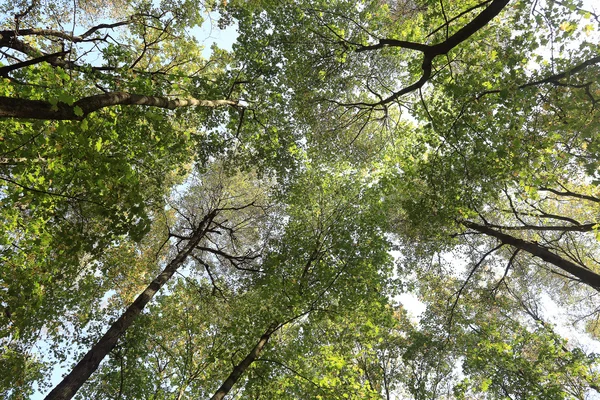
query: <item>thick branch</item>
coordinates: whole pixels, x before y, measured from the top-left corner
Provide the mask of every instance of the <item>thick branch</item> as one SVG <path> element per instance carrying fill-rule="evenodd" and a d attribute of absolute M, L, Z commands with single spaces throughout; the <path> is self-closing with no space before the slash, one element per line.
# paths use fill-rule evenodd
<path fill-rule="evenodd" d="M 412 42 L 393 39 L 380 39 L 378 44 L 359 47 L 355 52 L 362 52 L 366 51 L 377 50 L 386 47 L 398 47 L 420 51 L 425 52 L 429 50 L 430 46 L 418 43 Z"/>
<path fill-rule="evenodd" d="M 390 96 L 375 103 L 365 103 L 363 102 L 346 105 L 367 106 L 373 107 L 380 106 L 384 106 L 394 101 L 403 95 L 419 89 L 431 78 L 432 72 L 432 65 L 433 59 L 437 56 L 446 54 L 454 48 L 472 36 L 486 25 L 504 9 L 510 0 L 493 0 L 491 4 L 487 7 L 470 22 L 444 41 L 434 45 L 425 45 L 417 43 L 391 39 L 380 39 L 379 43 L 375 45 L 358 47 L 357 52 L 379 49 L 385 47 L 398 47 L 415 50 L 423 52 L 423 58 L 422 67 L 423 73 L 419 80 L 409 86 L 402 89 L 394 93 Z"/>
<path fill-rule="evenodd" d="M 6 47 L 17 51 L 32 57 L 39 57 L 44 55 L 32 46 L 22 41 L 15 37 L 13 31 L 13 35 L 0 35 L 0 47 Z"/>
<path fill-rule="evenodd" d="M 598 223 L 590 223 L 586 224 L 583 224 L 571 226 L 545 226 L 533 225 L 525 224 L 521 226 L 505 226 L 493 224 L 488 224 L 487 227 L 494 228 L 504 230 L 521 230 L 544 231 L 573 232 L 588 232 L 592 231 L 600 226 Z"/>
<path fill-rule="evenodd" d="M 86 41 L 86 39 L 94 33 L 102 29 L 112 29 L 132 23 L 137 15 L 133 15 L 127 20 L 107 24 L 105 23 L 94 26 L 81 35 L 73 35 L 69 33 L 53 29 L 37 28 L 33 28 L 19 29 L 18 31 L 12 30 L 4 30 L 0 31 L 0 36 L 5 40 L 13 40 L 17 36 L 37 36 L 54 37 L 67 40 L 76 43 Z"/>
<path fill-rule="evenodd" d="M 455 47 L 469 38 L 486 25 L 504 9 L 510 0 L 495 0 L 476 17 L 470 22 L 442 43 L 432 46 L 430 52 L 432 58 L 438 55 L 446 54 Z"/>
<path fill-rule="evenodd" d="M 8 77 L 9 73 L 15 70 L 43 62 L 47 62 L 51 63 L 69 53 L 69 51 L 60 51 L 62 52 L 53 53 L 38 57 L 25 61 L 13 64 L 8 65 L 0 68 L 0 76 L 4 77 Z"/>
<path fill-rule="evenodd" d="M 525 83 L 516 87 L 519 89 L 523 89 L 529 87 L 545 84 L 551 84 L 559 86 L 565 86 L 565 84 L 560 82 L 561 79 L 569 78 L 590 66 L 600 63 L 600 55 L 587 60 L 586 60 L 570 69 L 557 74 L 552 75 L 542 79 Z M 483 97 L 490 94 L 497 94 L 502 92 L 502 89 L 485 90 L 474 97 L 476 101 Z M 585 87 L 589 88 L 589 82 L 588 84 L 578 85 L 566 85 L 569 86 L 584 88 Z M 552 191 L 554 190 L 543 189 L 539 190 L 545 190 Z"/>
<path fill-rule="evenodd" d="M 502 242 L 529 253 L 534 256 L 538 257 L 547 262 L 580 279 L 582 282 L 595 289 L 600 290 L 600 275 L 590 270 L 563 258 L 551 252 L 542 246 L 536 243 L 523 240 L 501 232 L 484 225 L 480 225 L 469 221 L 464 221 L 462 225 L 479 232 L 496 238 Z"/>
<path fill-rule="evenodd" d="M 116 22 L 117 23 L 105 24 L 100 24 L 95 26 L 91 28 L 83 34 L 81 36 L 84 40 L 91 35 L 97 31 L 101 29 L 112 29 L 121 26 L 126 25 L 134 21 L 136 15 L 132 15 L 128 20 Z"/>
<path fill-rule="evenodd" d="M 591 201 L 600 203 L 600 198 L 588 195 L 578 193 L 567 190 L 563 191 L 562 192 L 551 188 L 539 188 L 540 191 L 547 191 L 555 194 L 561 196 L 572 197 Z"/>
<path fill-rule="evenodd" d="M 136 105 L 149 106 L 167 109 L 195 106 L 213 108 L 225 106 L 238 106 L 238 100 L 201 100 L 193 98 L 181 99 L 172 99 L 156 96 L 148 96 L 118 92 L 113 92 L 87 97 L 79 100 L 71 106 L 61 102 L 54 105 L 47 101 L 0 97 L 0 118 L 10 117 L 49 120 L 82 120 L 88 114 L 104 108 L 119 105 Z"/>
<path fill-rule="evenodd" d="M 39 36 L 54 37 L 71 41 L 76 43 L 84 40 L 84 37 L 77 35 L 72 35 L 68 33 L 61 31 L 51 29 L 35 28 L 29 28 L 25 29 L 18 30 L 18 36 Z M 3 30 L 5 31 L 0 31 L 0 35 L 3 37 L 16 37 L 14 30 Z"/>
<path fill-rule="evenodd" d="M 278 330 L 284 326 L 316 310 L 313 303 L 308 310 L 300 314 L 298 314 L 280 323 L 273 322 L 261 337 L 259 341 L 246 357 L 237 365 L 236 365 L 231 373 L 210 400 L 221 400 L 227 395 L 233 386 L 241 377 L 248 368 L 258 357 L 271 336 Z"/>
<path fill-rule="evenodd" d="M 216 209 L 206 215 L 186 245 L 177 255 L 134 301 L 121 316 L 118 320 L 113 323 L 110 328 L 63 380 L 47 395 L 46 400 L 64 400 L 71 399 L 97 368 L 101 362 L 114 347 L 119 339 L 160 289 L 174 274 L 204 237 L 217 213 Z"/>

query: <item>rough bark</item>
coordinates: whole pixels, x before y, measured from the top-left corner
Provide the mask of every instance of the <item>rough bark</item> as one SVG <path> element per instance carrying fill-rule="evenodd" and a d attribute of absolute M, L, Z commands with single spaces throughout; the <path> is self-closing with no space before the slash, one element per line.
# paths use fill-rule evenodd
<path fill-rule="evenodd" d="M 88 114 L 103 108 L 119 105 L 135 105 L 148 106 L 169 109 L 174 109 L 182 107 L 196 106 L 213 108 L 227 106 L 237 106 L 238 102 L 234 100 L 201 100 L 193 98 L 179 99 L 171 99 L 164 97 L 139 95 L 120 92 L 113 92 L 86 97 L 75 102 L 71 105 L 60 102 L 54 105 L 48 101 L 0 97 L 0 118 L 10 117 L 49 120 L 83 120 Z"/>
<path fill-rule="evenodd" d="M 597 290 L 600 290 L 600 275 L 587 268 L 581 266 L 559 256 L 537 243 L 523 240 L 491 228 L 487 226 L 478 224 L 468 221 L 464 221 L 463 225 L 471 229 L 496 238 L 502 242 L 529 253 L 534 256 L 538 257 L 547 262 L 576 277 L 583 283 Z"/>
<path fill-rule="evenodd" d="M 94 346 L 88 352 L 64 379 L 46 396 L 45 400 L 62 400 L 71 399 L 97 368 L 106 355 L 112 350 L 120 338 L 153 297 L 185 261 L 190 254 L 206 234 L 218 211 L 212 211 L 206 215 L 188 242 L 178 254 L 135 300 Z"/>
<path fill-rule="evenodd" d="M 261 337 L 260 339 L 254 347 L 244 359 L 237 365 L 236 365 L 231 373 L 211 398 L 210 400 L 222 400 L 230 391 L 235 384 L 241 377 L 248 368 L 258 357 L 267 343 L 271 336 L 276 330 L 279 325 L 275 324 L 272 324 Z"/>

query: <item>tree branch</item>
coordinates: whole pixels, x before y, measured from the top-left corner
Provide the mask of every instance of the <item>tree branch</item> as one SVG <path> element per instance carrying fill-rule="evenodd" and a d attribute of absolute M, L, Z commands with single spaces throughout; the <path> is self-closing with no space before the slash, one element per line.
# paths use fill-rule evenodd
<path fill-rule="evenodd" d="M 423 53 L 422 74 L 418 81 L 394 93 L 390 96 L 375 103 L 360 102 L 356 103 L 346 104 L 348 106 L 367 106 L 372 107 L 383 106 L 394 101 L 403 95 L 421 88 L 431 77 L 433 59 L 437 56 L 446 54 L 454 48 L 472 36 L 486 25 L 504 9 L 510 0 L 493 0 L 489 6 L 487 7 L 470 22 L 444 41 L 434 45 L 425 45 L 412 42 L 403 41 L 392 39 L 381 39 L 377 45 L 358 47 L 357 52 L 380 49 L 384 47 L 398 47 L 420 51 Z"/>
<path fill-rule="evenodd" d="M 37 36 L 54 37 L 66 40 L 75 43 L 83 42 L 87 40 L 93 41 L 98 39 L 86 39 L 91 35 L 101 29 L 112 29 L 132 23 L 138 15 L 132 15 L 129 19 L 113 23 L 103 23 L 90 28 L 86 32 L 81 35 L 74 35 L 59 30 L 39 28 L 31 28 L 15 30 L 4 30 L 0 31 L 0 35 L 2 38 L 13 39 L 17 36 Z"/>
<path fill-rule="evenodd" d="M 45 61 L 52 63 L 52 61 L 57 59 L 69 53 L 69 51 L 62 51 L 60 52 L 48 54 L 25 61 L 13 64 L 8 65 L 0 68 L 0 76 L 4 77 L 8 77 L 9 73 L 15 70 L 40 63 Z"/>
<path fill-rule="evenodd" d="M 523 89 L 528 87 L 535 86 L 548 83 L 556 85 L 565 86 L 559 82 L 562 79 L 570 77 L 583 70 L 590 66 L 600 63 L 600 55 L 597 56 L 592 58 L 584 61 L 581 63 L 570 69 L 557 74 L 552 75 L 545 78 L 523 84 L 517 87 L 517 89 Z M 475 99 L 478 100 L 484 96 L 490 94 L 496 94 L 503 91 L 500 89 L 494 89 L 492 90 L 483 91 L 476 96 L 475 95 Z M 590 87 L 586 84 L 580 87 Z"/>
<path fill-rule="evenodd" d="M 164 97 L 139 95 L 120 92 L 110 92 L 112 93 L 99 94 L 83 98 L 70 105 L 60 102 L 54 105 L 48 101 L 13 98 L 0 96 L 0 118 L 23 118 L 47 120 L 83 120 L 85 116 L 100 109 L 118 105 L 137 105 L 171 109 L 194 106 L 212 108 L 227 106 L 238 106 L 238 100 L 201 100 L 193 98 L 179 99 L 171 99 Z"/>
<path fill-rule="evenodd" d="M 418 51 L 426 53 L 430 48 L 430 46 L 418 43 L 393 39 L 384 39 L 379 40 L 378 44 L 365 46 L 361 46 L 354 51 L 360 52 L 376 50 L 381 49 L 387 47 L 399 47 Z"/>
<path fill-rule="evenodd" d="M 468 9 L 463 11 L 457 15 L 453 17 L 448 20 L 443 24 L 437 28 L 427 35 L 427 39 L 433 35 L 437 32 L 445 27 L 448 27 L 450 23 L 454 22 L 454 21 L 463 16 L 473 11 L 478 8 L 480 8 L 484 6 L 493 0 L 487 0 L 483 2 L 475 5 Z"/>
<path fill-rule="evenodd" d="M 448 323 L 449 328 L 452 323 L 453 318 L 455 309 L 457 305 L 461 295 L 469 281 L 474 274 L 481 265 L 486 259 L 489 255 L 500 249 L 504 244 L 503 242 L 495 247 L 484 254 L 471 270 L 464 282 L 462 284 L 459 290 L 455 292 L 456 298 L 452 305 L 450 309 L 450 317 Z"/>
<path fill-rule="evenodd" d="M 230 391 L 235 384 L 253 362 L 257 359 L 273 333 L 281 327 L 278 324 L 274 323 L 267 329 L 253 348 L 241 362 L 235 366 L 233 370 L 216 392 L 209 400 L 222 400 Z"/>
<path fill-rule="evenodd" d="M 578 278 L 585 284 L 597 290 L 600 290 L 600 275 L 587 268 L 582 267 L 551 252 L 542 246 L 536 243 L 523 240 L 493 229 L 488 226 L 481 225 L 468 221 L 463 221 L 462 224 L 466 227 L 496 238 L 502 242 L 529 253 L 534 256 L 538 257 L 547 262 Z"/>
<path fill-rule="evenodd" d="M 522 230 L 545 231 L 574 232 L 588 232 L 593 230 L 600 226 L 598 223 L 589 223 L 587 224 L 578 225 L 570 226 L 542 226 L 525 224 L 522 226 L 505 226 L 493 224 L 487 224 L 488 227 L 493 228 L 504 230 Z"/>
<path fill-rule="evenodd" d="M 19 30 L 20 19 L 24 17 L 28 14 L 37 6 L 38 2 L 38 0 L 32 0 L 31 4 L 23 11 L 18 13 L 14 15 L 15 25 L 15 31 Z"/>
<path fill-rule="evenodd" d="M 15 37 L 14 32 L 12 32 L 12 35 L 0 35 L 0 47 L 6 47 L 17 51 L 24 54 L 28 55 L 32 57 L 36 57 L 43 56 L 43 53 L 38 50 L 32 46 L 22 41 Z"/>
<path fill-rule="evenodd" d="M 543 191 L 547 191 L 555 194 L 561 196 L 572 197 L 591 201 L 600 203 L 600 198 L 595 197 L 593 196 L 577 193 L 567 190 L 566 190 L 562 192 L 551 188 L 547 188 L 543 187 L 538 189 L 538 190 Z"/>
<path fill-rule="evenodd" d="M 94 345 L 63 380 L 46 396 L 45 400 L 66 400 L 71 399 L 97 368 L 101 362 L 112 349 L 141 312 L 154 296 L 186 260 L 201 240 L 205 237 L 206 233 L 217 214 L 215 209 L 204 216 L 191 238 L 186 245 L 172 260 L 164 269 L 146 288 L 117 320 L 113 323 L 105 334 Z"/>

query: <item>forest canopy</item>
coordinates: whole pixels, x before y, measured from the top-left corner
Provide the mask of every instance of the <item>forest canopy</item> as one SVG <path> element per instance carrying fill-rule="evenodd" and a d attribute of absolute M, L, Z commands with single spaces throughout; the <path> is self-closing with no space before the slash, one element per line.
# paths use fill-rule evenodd
<path fill-rule="evenodd" d="M 600 398 L 600 12 L 594 2 L 574 0 L 294 0 L 166 1 L 78 0 L 19 0 L 0 3 L 0 392 L 1 398 L 92 399 L 583 399 Z M 236 29 L 237 36 L 231 50 L 203 48 L 208 29 Z"/>

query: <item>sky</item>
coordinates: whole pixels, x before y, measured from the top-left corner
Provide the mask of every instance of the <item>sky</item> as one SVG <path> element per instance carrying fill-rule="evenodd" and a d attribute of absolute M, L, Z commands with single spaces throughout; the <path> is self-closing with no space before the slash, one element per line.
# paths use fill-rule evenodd
<path fill-rule="evenodd" d="M 204 45 L 203 56 L 208 59 L 212 53 L 211 46 L 215 43 L 220 49 L 232 50 L 232 45 L 235 41 L 238 35 L 237 30 L 237 24 L 233 23 L 224 30 L 219 29 L 217 23 L 219 17 L 218 13 L 214 12 L 210 14 L 201 27 L 197 27 L 190 31 L 190 32 L 200 43 Z"/>

